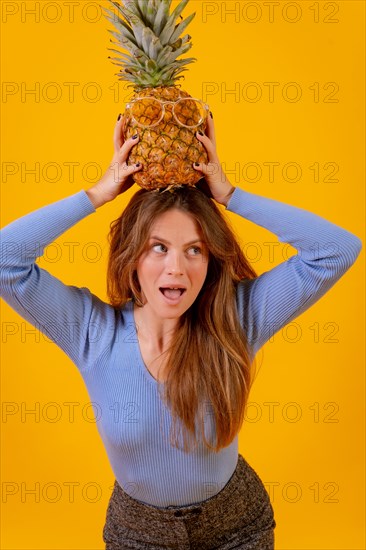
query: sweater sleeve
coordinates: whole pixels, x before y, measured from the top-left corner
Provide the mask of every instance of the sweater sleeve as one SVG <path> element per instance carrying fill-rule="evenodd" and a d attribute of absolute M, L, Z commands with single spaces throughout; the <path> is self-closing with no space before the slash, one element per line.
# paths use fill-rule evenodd
<path fill-rule="evenodd" d="M 265 343 L 278 331 L 305 311 L 325 294 L 346 272 L 356 260 L 362 247 L 362 242 L 357 236 L 317 215 L 303 209 L 250 193 L 236 187 L 225 208 L 274 233 L 280 242 L 289 243 L 297 250 L 297 254 L 270 270 L 253 279 L 240 281 L 237 287 L 237 302 L 239 317 L 247 336 L 248 342 L 254 356 Z"/>
<path fill-rule="evenodd" d="M 96 211 L 84 189 L 71 196 L 41 208 L 14 221 L 1 230 L 1 260 L 0 295 L 19 315 L 57 344 L 81 370 L 93 363 L 99 353 L 108 343 L 108 338 L 112 337 L 115 315 L 114 309 L 94 295 L 86 288 L 66 285 L 47 271 L 39 267 L 35 262 L 37 258 L 43 255 L 45 248 L 67 230 L 85 217 Z"/>

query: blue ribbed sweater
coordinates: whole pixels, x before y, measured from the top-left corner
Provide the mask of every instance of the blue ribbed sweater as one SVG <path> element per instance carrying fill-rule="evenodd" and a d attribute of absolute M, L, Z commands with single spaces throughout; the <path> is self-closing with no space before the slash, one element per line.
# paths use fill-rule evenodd
<path fill-rule="evenodd" d="M 86 289 L 66 285 L 35 263 L 36 256 L 41 256 L 46 246 L 95 210 L 86 192 L 82 191 L 39 209 L 7 225 L 1 232 L 1 296 L 22 317 L 49 337 L 69 356 L 79 370 L 94 406 L 98 429 L 116 478 L 125 491 L 138 500 L 159 507 L 187 505 L 200 502 L 219 492 L 226 484 L 236 467 L 238 454 L 238 436 L 229 446 L 217 453 L 211 452 L 201 443 L 191 455 L 172 447 L 169 442 L 171 415 L 158 395 L 158 383 L 144 365 L 140 351 L 131 301 L 119 312 Z M 311 306 L 333 286 L 355 261 L 361 249 L 361 240 L 348 231 L 308 211 L 247 192 L 237 187 L 225 208 L 273 232 L 281 242 L 290 243 L 299 252 L 255 279 L 239 282 L 237 289 L 237 304 L 240 321 L 247 335 L 250 353 L 254 356 L 272 335 Z M 206 435 L 212 440 L 214 426 L 209 414 L 205 423 Z"/>

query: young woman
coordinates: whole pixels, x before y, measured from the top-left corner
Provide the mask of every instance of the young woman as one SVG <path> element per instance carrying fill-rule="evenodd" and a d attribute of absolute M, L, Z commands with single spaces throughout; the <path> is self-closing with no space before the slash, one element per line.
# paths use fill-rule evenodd
<path fill-rule="evenodd" d="M 217 156 L 213 120 L 208 120 L 207 135 L 196 134 L 208 152 L 209 164 L 194 166 L 205 178 L 198 186 L 150 191 L 140 189 L 132 198 L 120 217 L 111 224 L 107 286 L 110 303 L 103 302 L 86 288 L 69 287 L 35 264 L 33 250 L 36 242 L 41 256 L 45 247 L 78 222 L 131 187 L 131 174 L 143 166 L 128 166 L 125 159 L 140 137 L 136 136 L 123 143 L 121 130 L 123 119 L 119 118 L 114 133 L 114 155 L 110 166 L 98 184 L 20 218 L 2 229 L 2 296 L 14 310 L 48 336 L 72 359 L 82 376 L 93 403 L 97 403 L 100 416 L 98 427 L 116 479 L 106 516 L 103 537 L 107 550 L 137 549 L 224 549 L 269 550 L 274 548 L 274 513 L 268 494 L 255 471 L 238 451 L 238 437 L 253 377 L 254 355 L 273 334 L 306 310 L 333 286 L 357 259 L 362 241 L 350 232 L 310 212 L 233 187 L 223 173 Z M 243 255 L 231 228 L 216 203 L 274 233 L 280 241 L 293 245 L 299 253 L 258 277 Z"/>

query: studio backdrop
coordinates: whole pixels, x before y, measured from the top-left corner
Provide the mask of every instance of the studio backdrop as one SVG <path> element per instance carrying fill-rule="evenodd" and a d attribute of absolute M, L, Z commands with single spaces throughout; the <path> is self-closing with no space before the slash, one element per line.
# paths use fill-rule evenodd
<path fill-rule="evenodd" d="M 357 0 L 317 1 L 190 1 L 184 14 L 197 13 L 189 28 L 193 43 L 190 54 L 198 59 L 188 70 L 182 87 L 209 104 L 214 117 L 219 157 L 233 186 L 309 210 L 362 237 L 364 228 L 365 148 L 364 75 L 365 3 Z M 360 550 L 365 548 L 364 499 L 364 293 L 363 250 L 360 259 L 321 300 L 274 336 L 257 354 L 257 372 L 239 442 L 239 451 L 257 471 L 266 486 L 276 514 L 276 550 Z M 2 54 L 1 144 L 1 226 L 45 205 L 91 187 L 103 175 L 113 154 L 112 129 L 133 91 L 116 77 L 117 69 L 108 58 L 111 27 L 100 8 L 106 1 L 1 1 Z M 97 420 L 78 369 L 52 341 L 1 302 L 1 374 L 2 380 L 1 455 L 1 547 L 5 550 L 89 550 L 103 549 L 102 532 L 106 509 L 115 479 L 97 430 Z M 37 263 L 67 284 L 88 288 L 105 301 L 109 222 L 117 218 L 138 188 L 135 184 L 123 195 L 86 218 L 49 245 Z M 278 241 L 276 236 L 220 206 L 239 236 L 242 248 L 259 275 L 297 253 L 291 246 Z"/>

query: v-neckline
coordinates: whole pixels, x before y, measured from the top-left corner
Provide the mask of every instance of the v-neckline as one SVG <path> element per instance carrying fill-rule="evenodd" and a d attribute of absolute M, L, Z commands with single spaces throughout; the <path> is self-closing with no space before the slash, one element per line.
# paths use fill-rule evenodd
<path fill-rule="evenodd" d="M 150 371 L 147 366 L 143 358 L 139 339 L 138 334 L 137 327 L 134 314 L 134 304 L 131 300 L 130 305 L 130 313 L 132 322 L 133 330 L 133 340 L 135 344 L 135 350 L 140 368 L 142 369 L 144 373 L 146 378 L 155 386 L 165 383 L 156 379 Z"/>

